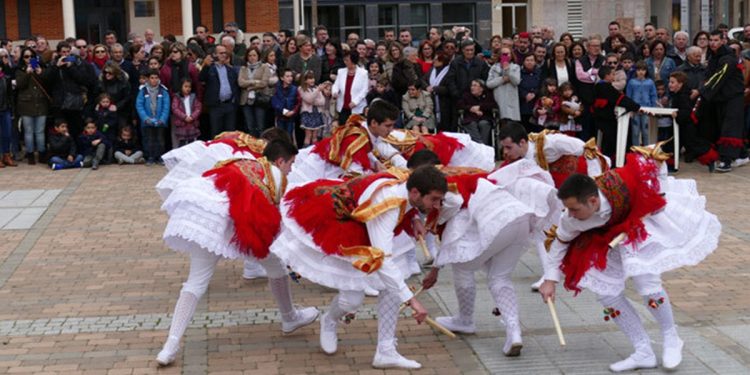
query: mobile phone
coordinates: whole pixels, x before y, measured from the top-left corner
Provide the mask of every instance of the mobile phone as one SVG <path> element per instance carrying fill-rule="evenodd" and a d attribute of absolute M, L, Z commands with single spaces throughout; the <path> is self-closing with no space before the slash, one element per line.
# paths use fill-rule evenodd
<path fill-rule="evenodd" d="M 39 60 L 37 57 L 32 57 L 30 60 L 30 66 L 32 69 L 36 69 L 40 67 Z"/>
<path fill-rule="evenodd" d="M 72 63 L 76 61 L 76 57 L 72 55 L 69 55 L 63 59 L 64 62 L 68 62 Z"/>

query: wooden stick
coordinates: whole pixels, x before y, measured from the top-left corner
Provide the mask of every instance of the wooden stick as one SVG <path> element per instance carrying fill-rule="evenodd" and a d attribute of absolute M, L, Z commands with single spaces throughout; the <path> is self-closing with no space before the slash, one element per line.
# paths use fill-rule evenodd
<path fill-rule="evenodd" d="M 420 236 L 418 238 L 418 242 L 425 258 L 428 260 L 432 259 L 432 257 L 426 245 L 426 243 L 424 237 Z"/>
<path fill-rule="evenodd" d="M 623 241 L 624 241 L 626 237 L 626 233 L 622 232 L 613 239 L 609 244 L 609 248 L 613 248 L 617 246 Z M 651 215 L 649 214 L 642 216 L 641 221 L 642 221 L 646 219 Z"/>
<path fill-rule="evenodd" d="M 425 321 L 429 326 L 451 338 L 456 338 L 456 336 L 454 333 L 438 323 L 430 317 L 428 315 L 425 320 Z"/>
<path fill-rule="evenodd" d="M 561 346 L 567 346 L 564 338 L 559 320 L 557 315 L 555 306 L 553 301 L 551 297 L 547 300 L 547 304 L 550 310 L 553 321 L 558 338 Z"/>

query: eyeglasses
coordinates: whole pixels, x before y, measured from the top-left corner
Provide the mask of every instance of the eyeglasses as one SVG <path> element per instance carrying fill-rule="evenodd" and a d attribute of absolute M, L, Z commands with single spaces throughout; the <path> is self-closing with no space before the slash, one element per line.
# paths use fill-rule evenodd
<path fill-rule="evenodd" d="M 182 53 L 178 50 L 172 50 L 171 53 Z"/>
<path fill-rule="evenodd" d="M 24 60 L 25 59 L 31 58 L 34 56 L 32 55 L 23 55 Z M 6 57 L 8 56 L 4 56 L 2 57 Z"/>
<path fill-rule="evenodd" d="M 616 61 L 611 61 L 606 63 L 609 65 L 611 65 L 615 66 L 619 63 Z"/>
<path fill-rule="evenodd" d="M 104 50 L 96 50 L 95 53 L 98 54 L 103 54 L 107 52 Z"/>
<path fill-rule="evenodd" d="M 114 75 L 114 73 L 110 71 L 105 71 L 104 73 L 108 75 Z"/>

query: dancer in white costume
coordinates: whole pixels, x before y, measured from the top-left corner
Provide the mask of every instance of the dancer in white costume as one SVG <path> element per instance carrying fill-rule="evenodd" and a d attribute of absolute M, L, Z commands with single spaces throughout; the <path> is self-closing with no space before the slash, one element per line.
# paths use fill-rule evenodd
<path fill-rule="evenodd" d="M 605 320 L 615 322 L 633 345 L 635 352 L 627 358 L 608 367 L 615 372 L 657 367 L 657 361 L 648 336 L 636 311 L 624 295 L 626 279 L 632 278 L 636 290 L 658 323 L 663 337 L 662 366 L 667 369 L 675 369 L 681 363 L 683 343 L 678 334 L 669 298 L 662 285 L 661 274 L 686 265 L 696 265 L 716 249 L 721 228 L 718 218 L 705 210 L 705 198 L 697 193 L 695 181 L 661 176 L 655 160 L 631 152 L 624 167 L 611 170 L 595 179 L 579 174 L 571 176 L 559 189 L 558 196 L 566 208 L 558 226 L 548 232 L 550 251 L 544 262 L 545 280 L 539 290 L 544 301 L 554 297 L 556 284 L 564 279 L 566 288 L 578 292 L 585 288 L 597 294 L 599 300 L 605 308 Z M 609 243 L 621 233 L 625 233 L 625 240 L 609 249 Z M 650 154 L 658 158 L 658 148 Z"/>
<path fill-rule="evenodd" d="M 313 322 L 320 312 L 314 307 L 298 309 L 292 305 L 290 283 L 285 267 L 276 256 L 268 252 L 268 248 L 279 231 L 280 223 L 280 214 L 275 206 L 282 197 L 286 184 L 286 176 L 298 150 L 288 142 L 276 140 L 266 146 L 263 157 L 257 160 L 231 160 L 216 168 L 207 172 L 206 177 L 195 177 L 180 184 L 161 206 L 170 216 L 164 235 L 165 242 L 170 248 L 190 255 L 190 272 L 176 303 L 168 338 L 156 360 L 160 365 L 170 365 L 175 359 L 180 347 L 180 341 L 193 316 L 197 304 L 207 288 L 219 259 L 255 258 L 265 269 L 269 278 L 269 286 L 276 300 L 281 315 L 283 332 L 288 333 Z"/>
<path fill-rule="evenodd" d="M 224 132 L 216 136 L 213 140 L 208 142 L 196 141 L 182 147 L 172 150 L 162 157 L 169 172 L 156 184 L 156 189 L 162 200 L 166 200 L 175 188 L 183 182 L 195 177 L 202 176 L 204 172 L 212 168 L 218 163 L 232 158 L 255 159 L 260 158 L 267 143 L 276 139 L 292 142 L 287 133 L 279 128 L 271 128 L 264 131 L 260 139 L 239 131 Z M 244 262 L 243 279 L 252 279 L 266 277 L 266 270 L 253 259 L 247 258 Z"/>
<path fill-rule="evenodd" d="M 369 107 L 366 119 L 359 115 L 351 115 L 344 125 L 334 129 L 331 136 L 323 139 L 315 145 L 301 150 L 289 176 L 290 188 L 319 179 L 335 179 L 344 176 L 356 176 L 386 169 L 386 163 L 399 168 L 406 168 L 406 161 L 395 148 L 383 141 L 391 132 L 399 115 L 399 109 L 386 101 L 376 100 Z"/>
<path fill-rule="evenodd" d="M 598 176 L 609 169 L 610 159 L 600 153 L 593 138 L 585 143 L 577 138 L 546 130 L 540 133 L 527 134 L 523 126 L 518 123 L 510 122 L 503 126 L 498 138 L 504 150 L 504 158 L 507 163 L 523 158 L 533 161 L 543 169 L 549 171 L 555 183 L 555 187 L 559 187 L 566 178 L 575 173 L 587 174 L 592 177 Z M 536 241 L 535 244 L 540 260 L 547 255 L 542 241 Z M 543 276 L 531 286 L 532 291 L 537 291 L 543 280 Z"/>
<path fill-rule="evenodd" d="M 533 162 L 523 159 L 506 165 L 492 173 L 475 180 L 466 175 L 456 177 L 456 182 L 463 181 L 466 186 L 459 188 L 466 203 L 461 211 L 446 225 L 435 262 L 435 266 L 424 280 L 423 286 L 428 289 L 435 284 L 440 267 L 451 264 L 455 291 L 458 302 L 458 315 L 438 317 L 436 321 L 454 332 L 475 333 L 474 310 L 476 290 L 474 275 L 479 269 L 487 272 L 488 286 L 496 306 L 504 320 L 506 328 L 506 340 L 502 350 L 506 356 L 519 356 L 522 348 L 522 340 L 517 297 L 511 279 L 512 271 L 527 248 L 531 239 L 541 237 L 542 230 L 557 218 L 561 207 L 555 198 L 555 190 L 551 177 Z M 449 185 L 453 182 L 449 176 Z"/>
<path fill-rule="evenodd" d="M 396 327 L 400 303 L 408 301 L 415 311 L 414 317 L 420 322 L 426 317 L 426 312 L 404 281 L 410 274 L 408 261 L 405 255 L 409 248 L 395 248 L 394 237 L 403 231 L 413 232 L 412 222 L 417 212 L 428 213 L 439 208 L 447 190 L 446 177 L 434 167 L 423 167 L 417 169 L 407 177 L 400 171 L 396 170 L 355 178 L 346 182 L 327 180 L 320 180 L 289 190 L 280 206 L 284 224 L 280 235 L 271 247 L 271 251 L 311 281 L 340 291 L 321 320 L 320 344 L 324 352 L 332 354 L 337 351 L 337 326 L 340 319 L 349 313 L 355 312 L 363 302 L 365 288 L 371 287 L 380 291 L 378 302 L 378 344 L 372 366 L 379 368 L 397 367 L 413 369 L 422 367 L 418 362 L 404 358 L 396 350 Z"/>
<path fill-rule="evenodd" d="M 492 171 L 495 167 L 495 153 L 492 147 L 472 141 L 468 134 L 442 132 L 435 134 L 422 134 L 407 130 L 394 130 L 383 140 L 398 150 L 405 159 L 409 160 L 413 154 L 424 149 L 434 152 L 438 157 L 442 165 L 456 167 L 469 167 Z"/>

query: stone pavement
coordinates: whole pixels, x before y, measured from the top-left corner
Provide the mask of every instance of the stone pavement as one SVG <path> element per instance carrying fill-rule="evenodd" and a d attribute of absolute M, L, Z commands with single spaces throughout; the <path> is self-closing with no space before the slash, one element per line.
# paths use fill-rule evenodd
<path fill-rule="evenodd" d="M 159 209 L 160 201 L 153 188 L 164 173 L 164 168 L 137 166 L 104 166 L 99 170 L 69 170 L 52 172 L 39 165 L 0 169 L 0 373 L 172 374 L 235 373 L 258 374 L 322 373 L 393 374 L 407 372 L 373 370 L 370 365 L 376 344 L 375 299 L 369 298 L 354 322 L 340 330 L 340 353 L 327 357 L 319 349 L 317 323 L 286 336 L 280 334 L 279 315 L 263 280 L 243 281 L 241 262 L 221 262 L 185 338 L 183 354 L 171 368 L 157 368 L 154 358 L 166 337 L 170 315 L 188 270 L 187 258 L 165 248 L 160 238 L 167 218 Z M 607 364 L 629 354 L 629 345 L 613 323 L 601 320 L 601 308 L 590 293 L 560 295 L 557 308 L 569 345 L 559 348 L 546 305 L 527 288 L 541 272 L 533 250 L 526 253 L 513 276 L 521 304 L 524 344 L 522 357 L 510 359 L 500 353 L 505 331 L 492 309 L 483 274 L 479 275 L 476 314 L 478 333 L 451 340 L 405 317 L 398 326 L 399 350 L 408 357 L 421 361 L 425 367 L 416 374 L 473 374 L 519 372 L 538 374 L 606 373 Z M 665 277 L 686 345 L 684 361 L 679 373 L 750 374 L 750 290 L 744 286 L 750 274 L 750 223 L 744 191 L 750 180 L 750 166 L 726 175 L 708 174 L 695 164 L 685 165 L 678 176 L 696 178 L 711 210 L 719 216 L 724 227 L 720 248 L 701 265 L 672 272 Z M 435 317 L 457 309 L 448 268 L 441 273 L 439 285 L 421 298 Z M 335 293 L 304 280 L 292 288 L 296 304 L 325 307 Z M 657 353 L 661 353 L 659 331 L 638 297 L 631 295 L 652 335 Z"/>

